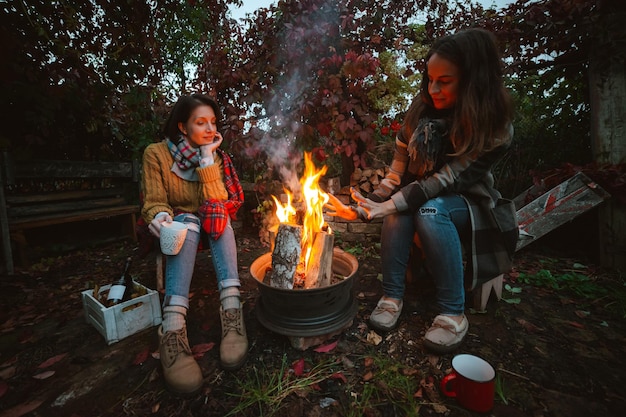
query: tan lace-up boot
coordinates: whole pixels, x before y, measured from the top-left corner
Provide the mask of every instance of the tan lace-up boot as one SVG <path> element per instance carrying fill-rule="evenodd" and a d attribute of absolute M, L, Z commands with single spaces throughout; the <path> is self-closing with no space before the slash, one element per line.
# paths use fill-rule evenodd
<path fill-rule="evenodd" d="M 220 347 L 220 356 L 221 364 L 224 369 L 231 370 L 237 369 L 242 366 L 247 356 L 248 348 L 248 343 L 242 309 L 230 309 L 224 310 L 220 306 L 220 311 L 222 331 L 222 339 Z"/>
<path fill-rule="evenodd" d="M 187 338 L 186 327 L 175 331 L 170 331 L 163 334 L 162 326 L 158 328 L 160 358 L 163 370 L 165 382 L 169 390 L 177 394 L 192 394 L 201 388 L 203 380 L 201 369 L 193 357 Z"/>

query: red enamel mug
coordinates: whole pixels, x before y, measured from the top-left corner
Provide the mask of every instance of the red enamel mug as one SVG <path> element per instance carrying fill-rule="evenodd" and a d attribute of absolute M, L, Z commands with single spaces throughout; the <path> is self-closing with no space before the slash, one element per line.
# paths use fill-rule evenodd
<path fill-rule="evenodd" d="M 485 412 L 489 411 L 493 408 L 495 391 L 495 371 L 493 367 L 483 359 L 479 357 L 467 354 L 456 355 L 452 360 L 452 371 L 443 377 L 441 381 L 440 387 L 443 394 L 449 397 L 455 398 L 458 404 L 469 410 L 480 412 Z"/>

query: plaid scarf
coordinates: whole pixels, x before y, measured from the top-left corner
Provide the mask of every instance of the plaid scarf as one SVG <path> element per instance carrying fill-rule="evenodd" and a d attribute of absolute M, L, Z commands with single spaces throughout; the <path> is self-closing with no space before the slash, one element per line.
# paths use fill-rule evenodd
<path fill-rule="evenodd" d="M 173 158 L 178 167 L 182 170 L 185 171 L 192 168 L 198 167 L 201 156 L 199 151 L 191 146 L 181 135 L 177 143 L 175 143 L 168 138 L 166 139 L 168 147 Z"/>
<path fill-rule="evenodd" d="M 225 188 L 228 194 L 228 199 L 225 201 L 218 200 L 213 198 L 205 201 L 198 210 L 199 215 L 201 219 L 203 229 L 212 239 L 217 240 L 222 234 L 228 223 L 228 218 L 236 219 L 236 214 L 238 210 L 244 202 L 244 193 L 235 170 L 231 159 L 225 152 L 218 148 L 217 151 L 221 157 L 223 162 Z"/>

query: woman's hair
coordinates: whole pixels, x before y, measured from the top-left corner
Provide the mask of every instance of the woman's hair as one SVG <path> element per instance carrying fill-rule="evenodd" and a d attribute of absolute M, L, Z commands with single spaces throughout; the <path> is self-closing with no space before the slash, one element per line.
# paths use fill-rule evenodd
<path fill-rule="evenodd" d="M 163 133 L 165 137 L 176 143 L 179 139 L 181 132 L 178 127 L 179 122 L 186 123 L 195 109 L 202 105 L 207 105 L 211 107 L 215 114 L 217 122 L 217 129 L 221 129 L 221 114 L 217 102 L 212 98 L 208 96 L 200 94 L 193 94 L 180 97 L 172 109 L 164 127 Z"/>
<path fill-rule="evenodd" d="M 426 63 L 434 54 L 453 63 L 459 70 L 459 81 L 456 104 L 452 110 L 452 123 L 450 127 L 450 138 L 453 144 L 455 155 L 472 154 L 491 149 L 510 140 L 509 126 L 511 122 L 513 111 L 510 97 L 503 84 L 501 57 L 497 48 L 495 37 L 491 32 L 478 28 L 470 28 L 441 38 L 433 44 L 426 57 Z M 409 109 L 405 118 L 404 134 L 410 137 L 417 125 L 418 119 L 435 112 L 432 98 L 428 92 L 428 75 L 426 67 L 422 75 L 420 96 L 416 97 Z"/>

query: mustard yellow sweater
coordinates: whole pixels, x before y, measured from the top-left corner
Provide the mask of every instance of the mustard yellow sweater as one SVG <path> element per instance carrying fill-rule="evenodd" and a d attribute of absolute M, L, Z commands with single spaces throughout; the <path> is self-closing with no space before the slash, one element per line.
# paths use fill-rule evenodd
<path fill-rule="evenodd" d="M 201 204 L 208 199 L 212 198 L 220 200 L 227 200 L 228 196 L 223 179 L 223 163 L 221 158 L 216 155 L 214 164 L 209 166 L 195 168 L 199 178 L 198 182 L 183 180 L 171 171 L 174 161 L 165 141 L 149 145 L 144 152 L 143 159 L 142 187 L 144 198 L 141 214 L 145 222 L 150 223 L 158 212 L 166 212 L 173 216 L 175 211 L 179 211 L 191 213 L 196 213 Z"/>

